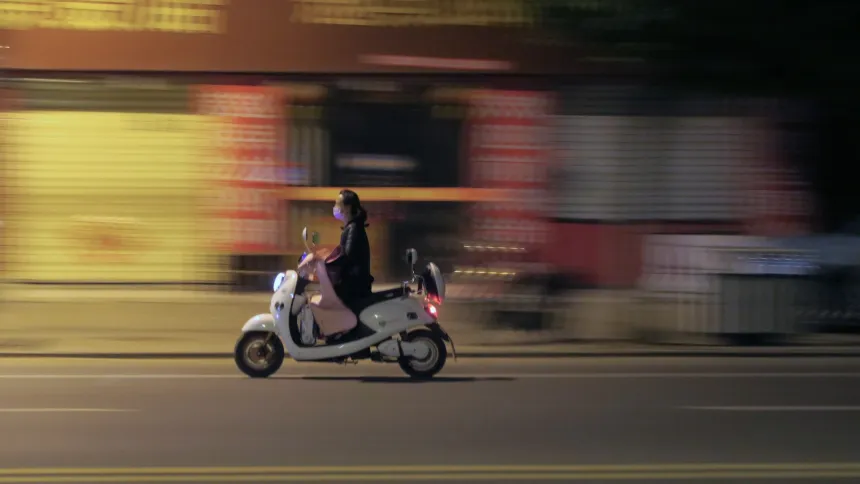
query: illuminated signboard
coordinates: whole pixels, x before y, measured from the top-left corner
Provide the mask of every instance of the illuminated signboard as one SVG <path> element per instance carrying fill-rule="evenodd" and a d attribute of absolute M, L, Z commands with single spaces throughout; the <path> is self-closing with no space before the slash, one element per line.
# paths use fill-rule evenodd
<path fill-rule="evenodd" d="M 576 72 L 569 51 L 557 45 L 536 45 L 535 40 L 544 38 L 540 1 L 531 0 L 0 0 L 0 28 L 4 33 L 0 53 L 4 68 L 34 70 L 76 71 L 269 72 L 388 72 L 451 71 L 541 73 Z"/>
<path fill-rule="evenodd" d="M 101 31 L 146 31 L 180 33 L 223 33 L 227 27 L 225 10 L 228 0 L 77 0 L 73 1 L 53 0 L 1 0 L 0 5 L 0 28 L 21 30 L 48 29 Z"/>
<path fill-rule="evenodd" d="M 293 23 L 361 26 L 394 27 L 421 26 L 485 26 L 514 27 L 533 26 L 537 21 L 537 14 L 530 0 L 334 0 L 295 0 L 291 19 Z"/>
<path fill-rule="evenodd" d="M 4 0 L 0 2 L 0 28 L 25 30 L 36 29 L 89 30 L 96 31 L 148 31 L 182 33 L 223 33 L 226 28 L 226 8 L 229 0 Z M 486 26 L 515 27 L 532 26 L 537 23 L 538 12 L 528 0 L 294 0 L 289 21 L 293 23 L 311 24 L 389 27 L 412 26 Z"/>

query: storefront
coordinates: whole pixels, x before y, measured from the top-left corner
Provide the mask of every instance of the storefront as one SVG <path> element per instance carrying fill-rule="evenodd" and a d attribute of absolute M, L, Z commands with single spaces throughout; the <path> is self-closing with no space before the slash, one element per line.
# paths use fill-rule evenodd
<path fill-rule="evenodd" d="M 8 164 L 12 227 L 7 233 L 11 280 L 48 282 L 220 282 L 231 278 L 224 270 L 253 273 L 283 268 L 283 254 L 295 253 L 299 226 L 309 223 L 331 240 L 338 232 L 329 207 L 339 187 L 412 187 L 413 204 L 393 203 L 402 196 L 365 197 L 376 218 L 371 228 L 377 252 L 375 273 L 386 276 L 390 263 L 400 259 L 387 253 L 417 238 L 416 228 L 395 228 L 386 222 L 412 220 L 433 211 L 456 216 L 426 229 L 431 233 L 462 230 L 460 213 L 449 208 L 465 197 L 464 192 L 433 192 L 437 187 L 470 187 L 469 94 L 476 86 L 514 89 L 575 70 L 567 48 L 542 44 L 538 29 L 539 16 L 527 0 L 410 1 L 246 0 L 239 2 L 212 0 L 73 1 L 52 1 L 0 4 L 4 68 L 14 77 L 42 80 L 13 82 L 12 90 L 26 105 L 12 116 L 12 152 Z M 304 197 L 289 188 L 299 186 L 325 188 Z M 427 247 L 451 245 L 437 240 Z"/>

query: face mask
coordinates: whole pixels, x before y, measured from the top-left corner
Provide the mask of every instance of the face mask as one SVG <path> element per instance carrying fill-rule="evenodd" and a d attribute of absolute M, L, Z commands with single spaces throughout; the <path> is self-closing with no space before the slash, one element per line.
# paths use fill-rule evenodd
<path fill-rule="evenodd" d="M 340 221 L 344 221 L 344 217 L 342 212 L 338 206 L 333 207 L 333 214 L 334 218 Z"/>

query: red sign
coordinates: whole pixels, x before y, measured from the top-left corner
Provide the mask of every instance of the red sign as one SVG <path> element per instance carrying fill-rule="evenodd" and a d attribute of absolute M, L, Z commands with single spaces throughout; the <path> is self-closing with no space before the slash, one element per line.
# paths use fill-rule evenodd
<path fill-rule="evenodd" d="M 284 218 L 284 208 L 274 192 L 282 184 L 286 167 L 285 155 L 286 138 L 285 93 L 281 88 L 250 86 L 199 86 L 197 98 L 197 113 L 221 117 L 218 138 L 218 152 L 221 157 L 221 172 L 217 174 L 219 198 L 217 217 L 223 221 L 226 230 L 220 244 L 222 249 L 231 253 L 260 253 L 281 251 L 281 225 Z"/>
<path fill-rule="evenodd" d="M 547 195 L 550 152 L 549 122 L 552 100 L 549 93 L 487 90 L 476 92 L 470 102 L 470 177 L 472 187 L 510 189 L 516 194 L 508 201 L 477 204 L 473 212 L 473 234 L 478 244 L 503 248 L 501 252 L 513 252 L 539 254 L 546 242 L 548 226 L 544 211 L 544 201 Z"/>
<path fill-rule="evenodd" d="M 749 152 L 752 156 L 749 167 L 745 173 L 751 200 L 747 205 L 747 230 L 749 234 L 765 236 L 789 236 L 807 234 L 812 230 L 812 197 L 809 187 L 798 173 L 777 152 L 778 139 L 772 129 L 765 123 L 756 123 L 749 131 L 751 135 Z"/>

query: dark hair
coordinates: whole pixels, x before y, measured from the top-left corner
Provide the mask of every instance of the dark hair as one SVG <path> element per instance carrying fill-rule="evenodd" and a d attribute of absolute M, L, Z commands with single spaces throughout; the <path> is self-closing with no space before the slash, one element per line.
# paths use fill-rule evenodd
<path fill-rule="evenodd" d="M 344 189 L 339 192 L 339 195 L 343 197 L 343 202 L 344 206 L 349 206 L 352 213 L 350 215 L 354 218 L 356 217 L 367 218 L 367 213 L 362 206 L 358 195 L 353 190 Z"/>

